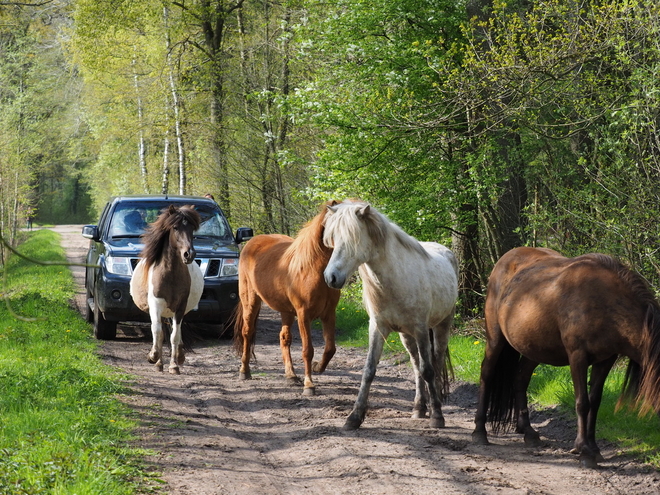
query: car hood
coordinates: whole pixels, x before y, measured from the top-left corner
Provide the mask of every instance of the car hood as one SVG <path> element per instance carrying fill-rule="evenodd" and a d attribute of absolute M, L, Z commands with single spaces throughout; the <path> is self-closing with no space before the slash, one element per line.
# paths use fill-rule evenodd
<path fill-rule="evenodd" d="M 239 248 L 234 242 L 215 239 L 200 238 L 194 240 L 194 244 L 197 258 L 222 257 L 237 257 L 239 252 Z M 120 239 L 113 239 L 105 242 L 106 248 L 106 254 L 114 256 L 137 257 L 144 247 L 139 238 L 122 238 Z"/>

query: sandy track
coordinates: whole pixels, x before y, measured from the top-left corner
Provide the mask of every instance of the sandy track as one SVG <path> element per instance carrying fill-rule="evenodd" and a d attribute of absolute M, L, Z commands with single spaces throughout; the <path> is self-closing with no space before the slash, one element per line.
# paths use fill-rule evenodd
<path fill-rule="evenodd" d="M 311 492 L 318 494 L 374 494 L 391 495 L 424 494 L 660 494 L 660 473 L 635 461 L 605 442 L 600 442 L 606 460 L 598 470 L 580 469 L 576 457 L 569 453 L 575 434 L 575 421 L 552 412 L 534 413 L 531 421 L 540 432 L 545 446 L 535 449 L 526 448 L 519 435 L 491 436 L 492 445 L 485 447 L 470 444 L 476 400 L 476 386 L 460 383 L 455 384 L 444 411 L 448 428 L 429 430 L 426 420 L 410 420 L 414 390 L 411 367 L 397 356 L 382 361 L 372 388 L 369 413 L 361 429 L 350 433 L 340 429 L 355 400 L 366 351 L 340 347 L 325 373 L 316 376 L 317 396 L 302 397 L 302 388 L 289 387 L 284 380 L 278 340 L 279 315 L 267 309 L 260 319 L 252 381 L 238 381 L 238 361 L 228 340 L 197 341 L 178 377 L 158 372 L 145 359 L 151 343 L 145 327 L 119 327 L 123 331 L 117 341 L 103 343 L 100 350 L 104 360 L 133 376 L 132 394 L 121 398 L 135 410 L 141 420 L 140 445 L 157 453 L 148 460 L 167 482 L 161 493 L 184 494 L 293 494 Z M 81 261 L 88 244 L 80 235 L 80 226 L 57 226 L 70 260 Z M 297 372 L 301 372 L 300 341 L 295 331 L 293 356 Z M 320 353 L 322 341 L 319 330 L 314 336 L 315 349 Z M 77 304 L 82 308 L 84 289 L 78 289 Z M 74 269 L 74 274 L 82 284 L 83 269 Z"/>

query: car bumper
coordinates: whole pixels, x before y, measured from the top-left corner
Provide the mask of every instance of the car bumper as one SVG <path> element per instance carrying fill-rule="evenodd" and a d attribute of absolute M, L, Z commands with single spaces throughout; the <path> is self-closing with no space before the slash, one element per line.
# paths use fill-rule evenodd
<path fill-rule="evenodd" d="M 205 279 L 204 291 L 199 302 L 197 310 L 191 310 L 184 319 L 189 322 L 195 322 L 217 324 L 225 323 L 238 303 L 238 277 L 224 277 Z M 99 304 L 99 308 L 106 320 L 117 322 L 150 322 L 149 314 L 140 310 L 134 303 L 130 294 L 130 278 L 108 274 L 103 274 L 102 279 L 97 282 L 97 291 L 95 303 Z"/>

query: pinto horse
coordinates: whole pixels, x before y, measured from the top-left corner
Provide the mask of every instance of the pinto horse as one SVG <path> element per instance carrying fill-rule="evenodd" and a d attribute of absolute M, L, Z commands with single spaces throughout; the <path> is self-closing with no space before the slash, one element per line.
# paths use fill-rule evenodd
<path fill-rule="evenodd" d="M 613 258 L 602 254 L 589 254 L 567 259 L 553 250 L 523 247 L 510 250 L 496 264 L 490 276 L 485 307 L 487 345 L 482 367 L 473 441 L 479 444 L 488 444 L 485 425 L 488 420 L 496 432 L 515 425 L 517 433 L 523 433 L 526 445 L 539 444 L 539 435 L 530 425 L 526 393 L 533 372 L 539 363 L 557 366 L 570 366 L 576 401 L 577 431 L 573 452 L 579 454 L 581 465 L 594 468 L 603 459 L 595 439 L 596 418 L 601 401 L 605 379 L 619 355 L 628 356 L 629 361 L 621 399 L 635 399 L 644 412 L 651 410 L 660 411 L 660 307 L 645 280 Z M 592 373 L 588 382 L 589 365 Z"/>
<path fill-rule="evenodd" d="M 200 268 L 194 261 L 196 253 L 193 244 L 193 232 L 199 228 L 200 216 L 192 206 L 177 207 L 170 205 L 148 229 L 142 237 L 145 245 L 141 253 L 141 259 L 134 271 L 130 285 L 130 292 L 137 307 L 150 314 L 153 343 L 148 358 L 149 362 L 154 363 L 159 371 L 163 370 L 162 355 L 163 339 L 162 318 L 172 318 L 170 374 L 180 374 L 179 366 L 185 362 L 185 356 L 183 348 L 181 327 L 184 315 L 197 307 L 204 287 L 204 280 Z"/>
<path fill-rule="evenodd" d="M 280 343 L 286 378 L 291 383 L 299 383 L 293 367 L 290 350 L 292 339 L 290 328 L 297 316 L 302 345 L 302 355 L 305 371 L 303 395 L 314 395 L 315 387 L 312 377 L 312 371 L 322 373 L 335 353 L 335 313 L 341 291 L 327 287 L 323 278 L 323 271 L 331 255 L 331 250 L 323 245 L 322 238 L 327 205 L 336 204 L 332 201 L 323 205 L 321 212 L 302 228 L 295 239 L 280 234 L 266 234 L 255 236 L 244 247 L 240 255 L 239 272 L 239 287 L 240 301 L 235 314 L 234 343 L 237 354 L 241 356 L 240 379 L 251 379 L 249 360 L 253 352 L 256 334 L 256 325 L 262 302 L 281 314 L 282 324 L 280 335 Z M 313 363 L 314 350 L 311 339 L 311 321 L 317 318 L 321 320 L 325 345 L 321 363 Z"/>
<path fill-rule="evenodd" d="M 411 357 L 416 383 L 416 392 L 412 418 L 424 418 L 429 407 L 430 426 L 445 427 L 440 403 L 448 391 L 451 365 L 447 346 L 453 321 L 457 293 L 458 265 L 453 253 L 442 245 L 431 242 L 418 242 L 367 203 L 350 200 L 331 207 L 325 225 L 324 241 L 326 246 L 335 248 L 323 275 L 329 287 L 341 289 L 354 271 L 358 270 L 363 283 L 363 297 L 369 316 L 369 348 L 358 395 L 353 409 L 345 423 L 344 429 L 357 429 L 365 419 L 369 391 L 387 336 L 393 331 L 399 332 L 403 343 Z"/>

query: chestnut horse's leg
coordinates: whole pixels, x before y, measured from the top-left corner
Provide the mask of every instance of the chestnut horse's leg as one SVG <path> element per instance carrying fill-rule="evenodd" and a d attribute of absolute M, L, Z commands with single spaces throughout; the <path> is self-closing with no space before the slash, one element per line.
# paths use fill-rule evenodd
<path fill-rule="evenodd" d="M 251 373 L 249 364 L 255 337 L 257 319 L 261 308 L 262 302 L 254 293 L 245 292 L 241 291 L 242 316 L 243 320 L 241 329 L 243 346 L 241 358 L 241 365 L 239 373 L 240 379 L 251 379 Z"/>
<path fill-rule="evenodd" d="M 618 355 L 615 355 L 606 360 L 592 365 L 590 377 L 589 403 L 590 407 L 587 423 L 587 442 L 591 450 L 595 452 L 595 462 L 605 461 L 596 442 L 595 437 L 596 421 L 598 412 L 601 402 L 604 385 L 606 379 L 612 367 L 617 359 Z"/>
<path fill-rule="evenodd" d="M 425 385 L 422 377 L 420 371 L 419 350 L 415 339 L 407 334 L 401 333 L 400 336 L 402 343 L 410 355 L 414 373 L 416 389 L 415 397 L 413 405 L 412 418 L 415 419 L 425 418 L 428 411 L 427 407 L 428 401 L 428 391 Z"/>
<path fill-rule="evenodd" d="M 492 382 L 497 363 L 504 348 L 508 344 L 499 327 L 489 330 L 487 324 L 487 341 L 485 355 L 481 365 L 480 384 L 479 389 L 477 410 L 475 416 L 475 428 L 472 434 L 472 439 L 473 443 L 483 445 L 488 445 L 488 441 L 486 427 L 490 390 L 492 386 Z"/>
<path fill-rule="evenodd" d="M 314 350 L 311 335 L 311 320 L 304 310 L 298 310 L 298 325 L 302 343 L 302 357 L 304 364 L 304 384 L 303 395 L 307 396 L 311 396 L 315 394 L 315 386 L 313 382 L 312 375 Z"/>
<path fill-rule="evenodd" d="M 321 318 L 324 341 L 324 349 L 321 361 L 313 363 L 313 371 L 316 373 L 323 373 L 325 370 L 328 364 L 336 352 L 335 335 L 336 320 L 335 307 L 334 307 L 324 315 Z"/>
<path fill-rule="evenodd" d="M 517 417 L 516 422 L 516 432 L 524 435 L 525 444 L 529 446 L 538 446 L 540 443 L 540 437 L 537 431 L 532 428 L 530 423 L 527 396 L 527 390 L 533 373 L 539 363 L 522 356 L 519 365 L 514 384 L 514 390 L 516 405 Z"/>
<path fill-rule="evenodd" d="M 295 373 L 293 366 L 290 349 L 291 348 L 292 338 L 291 327 L 294 323 L 295 317 L 294 313 L 285 312 L 281 312 L 282 325 L 279 337 L 280 337 L 280 345 L 285 372 L 285 376 L 288 382 L 293 385 L 297 385 L 301 382 Z"/>
<path fill-rule="evenodd" d="M 353 430 L 359 428 L 364 420 L 366 413 L 369 390 L 376 373 L 376 369 L 381 356 L 385 340 L 390 333 L 389 329 L 380 329 L 374 318 L 370 318 L 369 329 L 369 347 L 367 356 L 363 371 L 359 393 L 353 408 L 343 427 L 346 430 Z"/>

